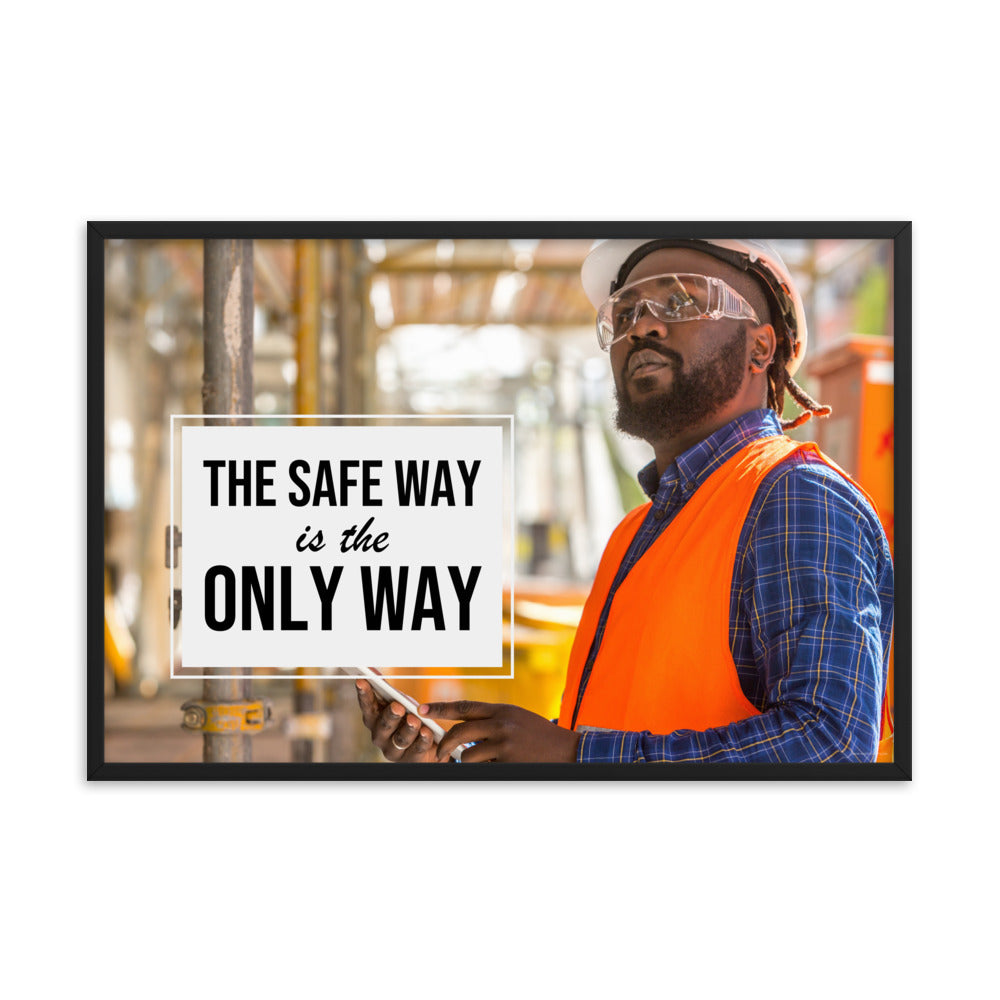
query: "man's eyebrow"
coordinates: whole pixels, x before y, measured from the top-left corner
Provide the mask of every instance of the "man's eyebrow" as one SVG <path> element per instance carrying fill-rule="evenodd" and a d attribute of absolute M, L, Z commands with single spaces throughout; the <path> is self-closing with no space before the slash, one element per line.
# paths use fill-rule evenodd
<path fill-rule="evenodd" d="M 655 275 L 650 275 L 635 282 L 633 287 L 623 289 L 620 295 L 619 301 L 629 303 L 633 301 L 638 297 L 644 294 L 645 289 L 651 287 L 660 287 L 669 277 L 671 286 L 678 284 L 672 271 L 663 274 Z"/>
<path fill-rule="evenodd" d="M 639 290 L 632 288 L 623 291 L 617 296 L 616 301 L 619 305 L 623 304 L 628 305 L 636 301 L 639 296 Z"/>
<path fill-rule="evenodd" d="M 690 275 L 684 273 L 680 274 L 669 273 L 669 274 L 657 276 L 660 286 L 676 293 L 678 289 L 689 295 Z M 685 278 L 689 279 L 687 284 L 685 284 Z"/>

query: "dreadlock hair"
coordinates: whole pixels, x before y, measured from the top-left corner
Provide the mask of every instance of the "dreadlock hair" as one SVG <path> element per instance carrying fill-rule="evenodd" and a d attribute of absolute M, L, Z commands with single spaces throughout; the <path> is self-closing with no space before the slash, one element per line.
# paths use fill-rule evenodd
<path fill-rule="evenodd" d="M 831 407 L 820 404 L 795 382 L 788 372 L 787 363 L 792 354 L 792 342 L 785 324 L 781 322 L 782 332 L 777 339 L 775 356 L 767 370 L 768 388 L 768 406 L 777 413 L 783 430 L 793 429 L 807 422 L 813 416 L 828 416 L 833 412 Z M 786 389 L 803 411 L 791 421 L 780 419 L 784 406 Z"/>
<path fill-rule="evenodd" d="M 783 430 L 789 430 L 802 425 L 815 416 L 828 416 L 833 412 L 831 407 L 820 404 L 795 382 L 788 373 L 787 364 L 793 353 L 793 345 L 787 324 L 779 311 L 777 321 L 774 317 L 778 309 L 755 278 L 746 274 L 733 275 L 731 281 L 750 303 L 756 312 L 762 324 L 771 324 L 776 332 L 776 348 L 775 355 L 767 370 L 768 388 L 767 405 L 776 412 Z M 804 411 L 791 420 L 782 420 L 786 390 Z"/>

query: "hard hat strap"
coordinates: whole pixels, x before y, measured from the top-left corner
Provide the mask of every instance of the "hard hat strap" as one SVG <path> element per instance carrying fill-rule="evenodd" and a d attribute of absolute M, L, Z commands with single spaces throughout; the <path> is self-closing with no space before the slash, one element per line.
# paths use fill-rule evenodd
<path fill-rule="evenodd" d="M 622 264 L 615 279 L 611 285 L 609 295 L 612 295 L 626 283 L 628 274 L 644 257 L 657 250 L 671 248 L 690 248 L 717 258 L 745 272 L 749 271 L 749 256 L 741 253 L 698 240 L 686 239 L 657 239 L 644 244 L 635 249 Z"/>

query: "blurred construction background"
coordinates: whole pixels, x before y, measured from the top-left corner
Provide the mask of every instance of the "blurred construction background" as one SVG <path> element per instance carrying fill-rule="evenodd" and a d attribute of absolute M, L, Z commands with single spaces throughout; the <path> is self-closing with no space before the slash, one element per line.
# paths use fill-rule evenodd
<path fill-rule="evenodd" d="M 622 514 L 644 500 L 634 475 L 652 456 L 648 446 L 615 433 L 609 359 L 597 346 L 592 308 L 583 293 L 578 269 L 592 241 L 567 239 L 373 239 L 362 240 L 259 240 L 242 242 L 252 263 L 252 411 L 264 422 L 278 414 L 514 414 L 514 514 L 515 596 L 505 604 L 505 629 L 515 666 L 514 680 L 422 680 L 404 686 L 421 700 L 463 697 L 516 703 L 550 717 L 557 715 L 569 645 L 604 543 Z M 195 703 L 204 696 L 202 680 L 170 677 L 171 592 L 165 531 L 170 521 L 169 415 L 202 413 L 205 358 L 205 262 L 218 240 L 106 240 L 105 245 L 105 760 L 122 762 L 201 761 L 208 742 Z M 810 345 L 803 372 L 806 389 L 835 410 L 832 419 L 807 423 L 791 436 L 815 440 L 878 501 L 890 542 L 893 537 L 893 342 L 891 242 L 875 240 L 774 240 L 799 283 L 809 318 Z M 245 757 L 258 761 L 371 761 L 381 759 L 361 729 L 352 681 L 302 677 L 255 677 L 242 691 L 244 717 L 229 723 L 242 735 Z"/>

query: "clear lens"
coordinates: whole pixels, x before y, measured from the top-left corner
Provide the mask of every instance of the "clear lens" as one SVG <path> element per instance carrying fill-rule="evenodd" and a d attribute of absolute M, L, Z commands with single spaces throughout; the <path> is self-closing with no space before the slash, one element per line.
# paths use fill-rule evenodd
<path fill-rule="evenodd" d="M 753 310 L 743 297 L 720 279 L 694 274 L 663 274 L 642 279 L 626 285 L 604 302 L 598 313 L 597 326 L 599 345 L 606 351 L 612 344 L 628 335 L 644 309 L 662 323 L 675 323 L 706 319 L 714 320 L 723 318 L 759 320 Z"/>

